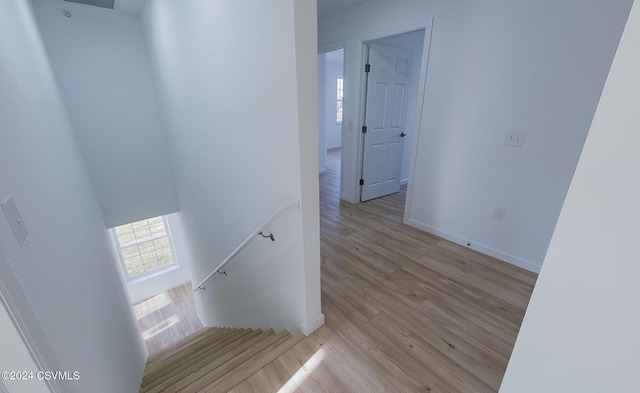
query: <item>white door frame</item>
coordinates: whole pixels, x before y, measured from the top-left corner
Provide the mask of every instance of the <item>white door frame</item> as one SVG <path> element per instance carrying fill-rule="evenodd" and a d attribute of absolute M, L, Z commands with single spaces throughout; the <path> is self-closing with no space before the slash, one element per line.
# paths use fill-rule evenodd
<path fill-rule="evenodd" d="M 40 371 L 51 371 L 62 370 L 44 331 L 18 278 L 9 259 L 0 244 L 0 301 L 6 308 L 15 326 L 32 356 L 35 363 Z M 74 391 L 69 383 L 59 380 L 50 379 L 45 381 L 52 393 L 73 393 Z"/>
<path fill-rule="evenodd" d="M 367 44 L 376 40 L 402 34 L 421 30 L 425 31 L 418 83 L 417 108 L 416 112 L 415 135 L 412 144 L 409 175 L 409 181 L 405 211 L 405 220 L 411 200 L 412 187 L 417 149 L 420 133 L 423 111 L 423 105 L 433 24 L 433 18 L 429 18 L 410 25 L 400 26 L 362 35 L 355 40 L 356 63 L 355 67 L 360 76 L 354 81 L 356 94 L 352 104 L 356 115 L 352 118 L 356 119 L 357 125 L 353 133 L 343 133 L 344 137 L 349 136 L 353 138 L 353 148 L 351 152 L 354 158 L 352 171 L 347 171 L 343 165 L 341 173 L 342 184 L 350 188 L 347 193 L 341 191 L 341 198 L 353 203 L 359 203 L 361 198 L 361 189 L 359 182 L 362 171 L 363 143 L 364 139 L 360 130 L 364 122 L 365 109 L 366 77 L 364 70 L 367 52 Z M 349 105 L 345 99 L 345 106 Z M 348 56 L 345 48 L 345 57 Z"/>

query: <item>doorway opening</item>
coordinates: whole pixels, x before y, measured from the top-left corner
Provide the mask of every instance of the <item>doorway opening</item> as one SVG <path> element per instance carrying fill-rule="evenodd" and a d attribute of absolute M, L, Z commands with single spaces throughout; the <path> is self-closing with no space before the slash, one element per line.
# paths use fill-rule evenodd
<path fill-rule="evenodd" d="M 345 81 L 344 62 L 344 47 L 334 50 L 318 54 L 318 122 L 319 154 L 319 164 L 320 174 L 328 172 L 334 178 L 337 174 L 337 179 L 333 179 L 333 183 L 338 185 L 336 195 L 340 199 L 340 179 L 342 151 L 343 125 L 343 119 L 345 111 L 344 102 Z"/>
<path fill-rule="evenodd" d="M 365 60 L 363 89 L 361 98 L 363 118 L 360 161 L 360 201 L 366 201 L 398 192 L 408 184 L 412 149 L 419 127 L 418 115 L 419 107 L 419 83 L 425 36 L 425 29 L 365 42 Z"/>

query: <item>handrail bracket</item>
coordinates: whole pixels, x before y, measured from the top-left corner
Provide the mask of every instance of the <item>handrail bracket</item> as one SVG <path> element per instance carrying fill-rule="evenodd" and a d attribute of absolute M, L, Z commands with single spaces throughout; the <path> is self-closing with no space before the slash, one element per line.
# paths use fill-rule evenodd
<path fill-rule="evenodd" d="M 259 232 L 258 235 L 262 236 L 264 238 L 269 238 L 273 241 L 275 241 L 275 238 L 273 234 L 266 235 L 262 232 Z"/>
<path fill-rule="evenodd" d="M 255 230 L 221 263 L 202 281 L 200 283 L 194 291 L 201 290 L 205 290 L 204 284 L 216 274 L 225 275 L 226 277 L 226 271 L 222 270 L 226 264 L 230 262 L 241 250 L 245 248 L 250 241 L 254 239 L 257 234 L 265 238 L 269 238 L 273 241 L 275 241 L 275 237 L 272 233 L 268 235 L 264 234 L 264 230 L 267 226 L 287 209 L 301 206 L 300 200 L 291 200 L 286 202 L 285 202 L 273 213 Z"/>

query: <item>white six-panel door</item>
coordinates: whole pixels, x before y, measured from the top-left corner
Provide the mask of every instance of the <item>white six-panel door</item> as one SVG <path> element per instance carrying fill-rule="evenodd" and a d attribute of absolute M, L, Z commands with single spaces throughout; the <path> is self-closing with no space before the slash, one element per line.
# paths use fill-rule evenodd
<path fill-rule="evenodd" d="M 366 132 L 364 136 L 363 165 L 363 180 L 361 200 L 365 201 L 399 191 L 405 131 L 407 98 L 412 52 L 408 50 L 372 44 L 369 47 L 368 62 L 370 69 L 367 80 L 367 89 L 365 109 L 365 120 Z"/>

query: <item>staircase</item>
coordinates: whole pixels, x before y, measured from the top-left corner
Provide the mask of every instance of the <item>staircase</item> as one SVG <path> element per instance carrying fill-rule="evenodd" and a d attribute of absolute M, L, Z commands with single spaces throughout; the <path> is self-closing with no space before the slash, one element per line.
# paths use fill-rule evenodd
<path fill-rule="evenodd" d="M 292 337 L 286 330 L 277 334 L 271 329 L 264 332 L 260 330 L 225 328 L 205 328 L 177 343 L 148 357 L 140 391 L 141 393 L 164 392 L 170 393 L 185 392 L 227 392 L 245 380 L 302 340 L 305 336 L 300 333 Z"/>

